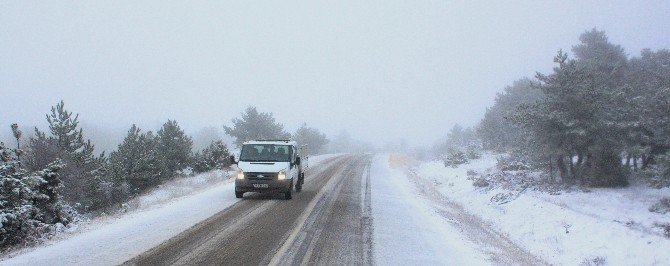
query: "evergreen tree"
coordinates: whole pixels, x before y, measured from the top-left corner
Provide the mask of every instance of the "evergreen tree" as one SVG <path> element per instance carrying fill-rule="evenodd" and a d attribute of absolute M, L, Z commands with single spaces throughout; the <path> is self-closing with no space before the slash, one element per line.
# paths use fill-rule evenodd
<path fill-rule="evenodd" d="M 482 140 L 485 148 L 508 152 L 530 166 L 544 168 L 552 175 L 557 171 L 562 181 L 575 182 L 592 186 L 621 186 L 627 184 L 630 170 L 637 171 L 639 161 L 645 174 L 667 176 L 664 169 L 670 149 L 670 52 L 663 50 L 653 52 L 646 48 L 640 55 L 629 60 L 621 46 L 610 43 L 604 32 L 593 29 L 582 34 L 578 45 L 572 48 L 576 59 L 569 59 L 567 54 L 560 51 L 554 59 L 558 66 L 548 75 L 537 73 L 537 82 L 516 83 L 497 96 L 494 106 L 488 109 L 478 128 L 478 133 Z M 644 169 L 651 164 L 653 169 Z M 660 180 L 657 184 L 666 184 Z"/>
<path fill-rule="evenodd" d="M 204 149 L 201 154 L 199 153 L 194 156 L 196 161 L 194 165 L 194 169 L 198 172 L 203 172 L 210 171 L 214 169 L 223 169 L 231 165 L 230 164 L 228 159 L 230 155 L 227 147 L 223 141 L 218 140 L 212 142 L 209 146 Z"/>
<path fill-rule="evenodd" d="M 232 118 L 233 126 L 231 127 L 224 126 L 225 133 L 236 138 L 235 143 L 236 145 L 241 146 L 243 142 L 251 140 L 284 139 L 290 139 L 290 134 L 285 131 L 283 125 L 275 121 L 272 113 L 259 113 L 255 107 L 249 107 L 241 114 L 241 118 Z"/>
<path fill-rule="evenodd" d="M 38 223 L 33 217 L 37 210 L 31 203 L 31 190 L 22 180 L 25 173 L 19 166 L 13 151 L 5 147 L 4 143 L 0 142 L 0 221 L 2 225 L 0 228 L 0 245 L 5 246 L 18 243 L 33 232 Z"/>
<path fill-rule="evenodd" d="M 544 98 L 542 91 L 538 88 L 538 84 L 527 78 L 515 81 L 512 85 L 505 88 L 503 93 L 497 94 L 493 107 L 488 108 L 476 131 L 478 136 L 481 139 L 483 148 L 500 152 L 523 149 L 525 147 L 523 127 L 513 121 L 515 114 L 522 105 L 535 104 Z"/>
<path fill-rule="evenodd" d="M 292 138 L 294 140 L 300 145 L 306 145 L 308 150 L 312 154 L 316 154 L 320 153 L 325 146 L 329 141 L 325 134 L 321 133 L 317 128 L 307 127 L 304 122 L 301 127 L 297 129 Z"/>
<path fill-rule="evenodd" d="M 112 201 L 119 202 L 131 195 L 139 193 L 160 183 L 170 176 L 170 170 L 166 167 L 164 157 L 160 154 L 158 138 L 154 136 L 152 132 L 141 133 L 141 130 L 135 125 L 133 125 L 124 140 L 118 147 L 118 149 L 110 154 L 109 164 L 111 169 L 109 173 L 113 176 L 114 192 L 112 197 Z"/>
<path fill-rule="evenodd" d="M 97 158 L 94 154 L 94 145 L 88 140 L 84 141 L 83 131 L 79 126 L 78 115 L 74 115 L 65 109 L 63 100 L 51 109 L 51 113 L 46 116 L 49 126 L 50 135 L 35 129 L 36 136 L 30 139 L 30 152 L 28 160 L 28 167 L 33 171 L 38 171 L 46 168 L 59 158 L 64 165 L 63 169 L 60 171 L 65 189 L 63 195 L 66 200 L 75 203 L 80 203 L 82 208 L 87 209 L 92 208 L 92 201 L 96 199 L 98 192 L 93 188 L 97 187 L 105 160 L 104 153 Z"/>
<path fill-rule="evenodd" d="M 20 165 L 21 161 L 20 157 L 21 155 L 20 140 L 22 136 L 22 131 L 18 128 L 18 124 L 16 123 L 15 123 L 11 125 L 11 129 L 14 137 L 16 140 L 17 149 L 16 147 L 17 157 L 17 159 Z"/>
<path fill-rule="evenodd" d="M 533 148 L 550 158 L 550 168 L 554 164 L 563 180 L 580 180 L 584 183 L 596 186 L 618 186 L 627 184 L 626 173 L 622 170 L 620 152 L 629 124 L 624 121 L 625 112 L 621 112 L 621 99 L 627 85 L 621 83 L 624 79 L 626 57 L 621 47 L 609 43 L 603 32 L 593 30 L 580 36 L 582 43 L 574 47 L 573 51 L 577 54 L 577 60 L 569 59 L 567 55 L 560 50 L 554 61 L 558 64 L 551 75 L 537 74 L 544 97 L 543 101 L 533 104 L 528 104 L 521 106 L 516 118 L 528 130 L 539 145 Z M 576 163 L 572 159 L 577 158 Z"/>
<path fill-rule="evenodd" d="M 165 166 L 169 171 L 169 173 L 173 173 L 178 170 L 181 170 L 189 166 L 192 159 L 192 141 L 190 137 L 185 134 L 176 121 L 168 120 L 158 132 L 157 135 L 158 144 L 157 149 L 159 153 L 163 158 Z"/>
<path fill-rule="evenodd" d="M 4 143 L 0 143 L 0 247 L 26 242 L 35 241 L 41 232 L 48 231 L 49 226 L 59 223 L 66 225 L 72 221 L 76 214 L 61 203 L 59 194 L 60 182 L 58 172 L 63 165 L 57 161 L 51 164 L 45 169 L 29 175 L 20 166 L 16 150 L 11 150 L 5 147 Z"/>
<path fill-rule="evenodd" d="M 631 125 L 632 130 L 628 134 L 627 144 L 628 162 L 632 158 L 636 163 L 638 158 L 642 158 L 643 168 L 653 161 L 655 156 L 664 154 L 670 150 L 670 50 L 660 50 L 656 52 L 646 49 L 641 52 L 641 56 L 630 60 L 628 76 L 629 88 L 624 95 L 629 99 L 626 105 L 630 107 L 626 109 L 627 121 L 632 121 Z"/>

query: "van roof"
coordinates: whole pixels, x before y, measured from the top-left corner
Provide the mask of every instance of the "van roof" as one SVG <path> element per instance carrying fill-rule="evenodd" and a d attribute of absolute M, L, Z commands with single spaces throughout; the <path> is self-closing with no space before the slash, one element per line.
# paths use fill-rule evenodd
<path fill-rule="evenodd" d="M 243 145 L 248 144 L 265 144 L 284 145 L 288 145 L 297 146 L 297 142 L 296 141 L 288 140 L 254 140 L 250 141 L 247 141 L 243 143 Z"/>

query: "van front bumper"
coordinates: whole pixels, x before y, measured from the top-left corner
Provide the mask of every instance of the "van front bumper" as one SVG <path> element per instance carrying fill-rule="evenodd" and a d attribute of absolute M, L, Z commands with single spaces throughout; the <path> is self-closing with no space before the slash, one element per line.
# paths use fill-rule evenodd
<path fill-rule="evenodd" d="M 238 192 L 285 192 L 290 190 L 292 181 L 291 179 L 279 180 L 260 180 L 250 179 L 244 178 L 246 179 L 235 179 L 235 191 Z"/>

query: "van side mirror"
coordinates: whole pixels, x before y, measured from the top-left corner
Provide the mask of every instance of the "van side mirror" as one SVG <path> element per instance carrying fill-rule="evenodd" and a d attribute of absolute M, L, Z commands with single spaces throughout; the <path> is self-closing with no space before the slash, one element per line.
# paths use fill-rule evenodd
<path fill-rule="evenodd" d="M 229 158 L 231 164 L 237 164 L 237 163 L 235 159 L 234 155 L 231 155 Z"/>
<path fill-rule="evenodd" d="M 298 155 L 295 160 L 295 164 L 298 165 L 302 164 L 301 163 L 301 159 Z"/>

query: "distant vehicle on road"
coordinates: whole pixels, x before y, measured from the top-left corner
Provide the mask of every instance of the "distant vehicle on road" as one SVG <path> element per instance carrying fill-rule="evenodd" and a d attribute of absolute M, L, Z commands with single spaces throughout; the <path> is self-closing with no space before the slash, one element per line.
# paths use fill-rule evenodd
<path fill-rule="evenodd" d="M 286 199 L 291 199 L 293 190 L 300 193 L 304 180 L 303 164 L 306 168 L 307 157 L 305 157 L 305 161 L 301 163 L 300 149 L 295 141 L 285 140 L 258 140 L 244 142 L 239 157 L 239 161 L 235 160 L 234 156 L 231 156 L 231 162 L 237 165 L 239 169 L 235 182 L 235 194 L 237 198 L 243 198 L 244 192 L 254 192 L 283 193 Z"/>

